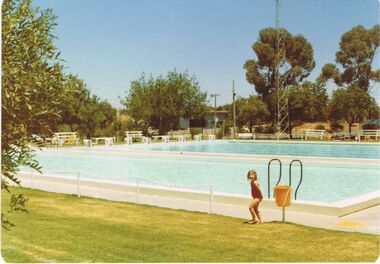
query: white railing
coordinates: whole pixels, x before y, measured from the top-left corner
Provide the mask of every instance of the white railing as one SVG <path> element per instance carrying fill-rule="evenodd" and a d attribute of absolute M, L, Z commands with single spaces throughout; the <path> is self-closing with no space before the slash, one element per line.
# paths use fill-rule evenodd
<path fill-rule="evenodd" d="M 360 132 L 359 133 L 358 138 L 359 136 L 359 140 L 360 142 L 360 137 L 363 136 L 364 140 L 371 140 L 372 136 L 375 140 L 377 140 L 379 136 L 380 138 L 380 129 L 376 129 L 372 130 L 363 130 Z"/>
<path fill-rule="evenodd" d="M 211 215 L 213 212 L 213 202 L 214 198 L 213 187 L 212 185 L 202 184 L 198 184 L 186 185 L 169 183 L 152 180 L 139 177 L 128 177 L 128 185 L 132 187 L 133 185 L 133 181 L 135 182 L 136 200 L 137 203 L 141 203 L 142 191 L 143 189 L 148 190 L 154 186 L 144 185 L 140 183 L 144 182 L 168 188 L 170 192 L 171 191 L 175 191 L 184 192 L 189 189 L 194 190 L 198 193 L 201 192 L 205 195 L 209 195 L 209 209 L 208 211 Z M 82 187 L 82 183 L 85 179 L 88 185 L 88 180 L 94 180 L 98 182 L 107 182 L 111 181 L 115 183 L 123 181 L 123 179 L 119 178 L 112 178 L 90 174 L 85 173 L 76 171 L 56 171 L 52 172 L 48 172 L 40 175 L 50 177 L 48 176 L 64 178 L 68 178 L 75 182 L 76 189 L 76 193 L 77 197 L 81 197 L 82 193 L 81 189 Z M 32 170 L 30 171 L 24 171 L 20 173 L 25 174 L 29 173 L 30 177 L 30 188 L 36 188 L 35 179 L 35 174 L 38 173 Z M 160 190 L 166 190 L 161 188 L 156 188 Z M 208 189 L 208 192 L 203 190 Z"/>

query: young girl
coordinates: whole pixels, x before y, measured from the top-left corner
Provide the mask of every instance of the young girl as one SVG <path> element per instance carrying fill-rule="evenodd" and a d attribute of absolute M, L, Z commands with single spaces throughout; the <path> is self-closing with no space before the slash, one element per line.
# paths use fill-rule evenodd
<path fill-rule="evenodd" d="M 249 172 L 248 170 L 247 178 L 250 182 L 251 188 L 251 194 L 253 199 L 249 206 L 249 210 L 252 216 L 252 220 L 248 221 L 249 224 L 263 223 L 260 213 L 258 209 L 259 205 L 263 198 L 259 185 L 257 178 L 257 176 L 256 171 L 252 170 L 250 170 Z"/>

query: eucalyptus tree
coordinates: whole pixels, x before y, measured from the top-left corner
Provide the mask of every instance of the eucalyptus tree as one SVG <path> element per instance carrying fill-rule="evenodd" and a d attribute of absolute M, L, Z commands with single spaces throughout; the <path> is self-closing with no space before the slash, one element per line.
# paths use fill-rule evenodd
<path fill-rule="evenodd" d="M 329 114 L 330 120 L 336 123 L 343 121 L 349 123 L 349 132 L 354 122 L 363 122 L 369 118 L 378 118 L 378 106 L 375 100 L 369 95 L 374 84 L 380 82 L 380 69 L 373 69 L 374 60 L 380 44 L 380 25 L 376 24 L 371 28 L 367 29 L 363 26 L 359 25 L 344 33 L 339 44 L 340 49 L 336 54 L 335 60 L 338 65 L 330 63 L 323 66 L 319 81 L 326 82 L 331 78 L 339 88 L 334 92 L 331 100 Z M 362 89 L 361 93 L 358 89 Z"/>
<path fill-rule="evenodd" d="M 336 58 L 335 60 L 339 66 L 329 63 L 323 66 L 320 78 L 324 80 L 332 79 L 339 87 L 349 87 L 353 86 L 358 87 L 369 93 L 373 83 L 380 81 L 380 69 L 373 69 L 373 64 L 375 56 L 380 44 L 380 25 L 376 24 L 371 28 L 367 29 L 360 25 L 353 28 L 342 35 L 339 45 L 340 49 L 336 54 Z"/>
<path fill-rule="evenodd" d="M 285 29 L 281 28 L 277 30 L 274 28 L 265 28 L 260 31 L 258 40 L 253 44 L 252 48 L 257 58 L 248 60 L 243 64 L 246 71 L 246 78 L 248 82 L 254 86 L 256 91 L 269 106 L 269 111 L 274 114 L 276 81 L 276 75 L 277 73 L 283 87 L 300 84 L 311 72 L 315 66 L 315 62 L 313 56 L 313 49 L 311 44 L 301 35 L 294 36 Z M 278 50 L 279 46 L 285 48 Z M 277 63 L 279 70 L 277 72 Z"/>

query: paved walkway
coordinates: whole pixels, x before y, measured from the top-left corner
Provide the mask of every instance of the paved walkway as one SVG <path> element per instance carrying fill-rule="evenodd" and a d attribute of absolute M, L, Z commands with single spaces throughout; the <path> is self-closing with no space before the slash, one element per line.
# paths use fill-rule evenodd
<path fill-rule="evenodd" d="M 316 214 L 293 212 L 286 212 L 285 219 L 288 222 L 315 227 L 337 230 L 376 234 L 380 235 L 380 205 L 342 217 L 328 216 Z M 152 195 L 141 194 L 138 198 L 135 192 L 129 192 L 82 186 L 80 190 L 81 195 L 86 196 L 111 200 L 146 204 L 175 209 L 182 209 L 191 211 L 210 212 L 210 204 L 207 202 L 165 197 Z M 39 180 L 31 181 L 25 180 L 22 186 L 49 191 L 63 193 L 77 194 L 77 186 L 72 184 L 57 183 Z M 250 214 L 247 208 L 242 206 L 214 203 L 212 209 L 212 213 L 217 214 L 245 219 L 250 219 Z M 282 211 L 280 208 L 277 210 L 263 209 L 261 211 L 264 221 L 282 221 Z"/>

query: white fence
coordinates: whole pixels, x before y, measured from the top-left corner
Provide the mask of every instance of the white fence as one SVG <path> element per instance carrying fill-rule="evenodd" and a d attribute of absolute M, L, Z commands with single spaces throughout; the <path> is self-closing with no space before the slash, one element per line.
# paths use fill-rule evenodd
<path fill-rule="evenodd" d="M 47 174 L 40 174 L 34 171 L 25 171 L 19 174 L 22 181 L 22 186 L 32 188 L 43 189 L 42 186 L 37 186 L 36 181 L 47 181 L 51 183 L 65 187 L 67 192 L 77 195 L 78 199 L 82 194 L 82 190 L 86 188 L 94 188 L 109 189 L 126 193 L 135 193 L 135 201 L 141 204 L 143 195 L 156 195 L 160 193 L 170 193 L 173 198 L 193 199 L 208 202 L 208 213 L 213 214 L 213 205 L 214 199 L 213 186 L 204 184 L 183 185 L 168 183 L 137 177 L 129 177 L 126 181 L 119 178 L 113 178 L 98 176 L 81 172 L 54 171 Z"/>
<path fill-rule="evenodd" d="M 74 194 L 80 197 L 84 195 L 97 198 L 101 198 L 118 201 L 135 202 L 179 209 L 183 209 L 203 212 L 214 213 L 214 205 L 219 205 L 216 211 L 220 210 L 221 205 L 224 209 L 226 205 L 247 206 L 251 200 L 249 196 L 215 193 L 212 185 L 176 185 L 134 177 L 134 182 L 122 182 L 121 179 L 101 178 L 94 179 L 94 174 L 91 178 L 87 178 L 88 174 L 76 172 L 61 172 L 47 175 L 43 175 L 28 171 L 24 172 L 18 173 L 17 177 L 21 180 L 21 186 L 49 191 Z M 376 191 L 371 193 L 362 195 L 333 203 L 324 203 L 301 201 L 293 201 L 288 211 L 293 211 L 307 213 L 313 213 L 332 216 L 343 216 L 367 208 L 380 204 L 380 192 Z M 264 199 L 262 202 L 262 209 L 278 209 L 273 199 Z M 170 202 L 178 201 L 180 205 L 176 208 L 172 207 L 170 203 L 162 206 L 162 198 L 169 198 Z M 199 187 L 208 187 L 208 191 L 200 191 Z M 142 184 L 144 182 L 155 184 L 159 187 Z M 189 190 L 193 188 L 198 188 L 198 190 Z M 200 205 L 195 202 L 202 202 Z M 141 198 L 145 196 L 145 201 Z M 161 202 L 153 203 L 158 200 Z"/>

